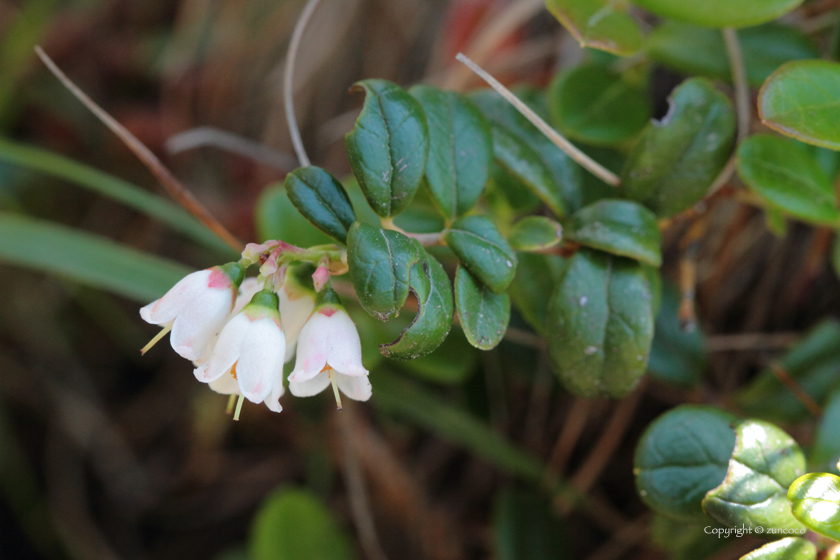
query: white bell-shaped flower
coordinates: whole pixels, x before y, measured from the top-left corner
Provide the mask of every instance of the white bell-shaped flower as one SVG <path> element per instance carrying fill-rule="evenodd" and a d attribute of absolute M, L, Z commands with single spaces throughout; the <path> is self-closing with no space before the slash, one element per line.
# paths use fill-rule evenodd
<path fill-rule="evenodd" d="M 372 389 L 368 377 L 368 371 L 362 366 L 360 338 L 355 326 L 330 285 L 326 285 L 319 295 L 315 309 L 302 329 L 299 337 L 295 367 L 289 378 L 289 389 L 293 395 L 303 397 L 318 394 L 331 384 L 351 399 L 359 401 L 367 401 L 371 396 Z M 336 398 L 340 407 L 339 397 L 336 390 Z"/>
<path fill-rule="evenodd" d="M 282 410 L 279 399 L 284 393 L 282 374 L 285 354 L 285 339 L 280 318 L 278 296 L 269 290 L 262 290 L 253 297 L 250 303 L 224 326 L 208 361 L 193 371 L 199 381 L 212 384 L 214 390 L 228 394 L 239 394 L 255 403 L 264 402 L 273 411 L 278 412 Z M 233 390 L 229 380 L 219 381 L 224 376 L 230 376 L 238 384 L 238 392 Z"/>
<path fill-rule="evenodd" d="M 242 283 L 240 287 L 232 310 L 228 317 L 227 321 L 243 310 L 245 306 L 249 303 L 255 294 L 263 289 L 264 283 L 253 278 L 246 278 Z M 212 354 L 224 323 L 219 328 L 219 329 L 211 340 L 205 347 L 200 357 L 192 362 L 197 367 L 206 363 Z M 222 393 L 226 395 L 232 393 Z"/>
<path fill-rule="evenodd" d="M 199 358 L 207 345 L 221 329 L 228 317 L 234 304 L 238 289 L 244 278 L 244 267 L 238 263 L 230 263 L 191 273 L 183 278 L 161 298 L 140 309 L 140 316 L 149 323 L 164 326 L 163 331 L 142 351 L 144 352 L 171 329 L 170 343 L 175 351 L 184 358 L 194 360 Z"/>

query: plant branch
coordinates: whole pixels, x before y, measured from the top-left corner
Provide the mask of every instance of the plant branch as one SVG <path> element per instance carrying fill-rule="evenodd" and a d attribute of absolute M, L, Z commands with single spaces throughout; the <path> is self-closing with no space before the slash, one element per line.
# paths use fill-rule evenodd
<path fill-rule="evenodd" d="M 309 0 L 305 6 L 295 26 L 287 53 L 284 75 L 284 103 L 288 126 L 294 148 L 301 166 L 306 167 L 311 165 L 310 161 L 303 145 L 294 110 L 294 103 L 293 80 L 296 57 L 306 27 L 320 0 Z"/>
<path fill-rule="evenodd" d="M 238 252 L 245 246 L 215 218 L 207 209 L 160 161 L 153 153 L 130 132 L 90 98 L 64 74 L 40 46 L 36 46 L 35 51 L 46 66 L 76 98 L 84 104 L 96 117 L 119 137 L 123 142 L 154 175 L 174 199 L 230 246 Z"/>
<path fill-rule="evenodd" d="M 456 59 L 463 63 L 479 76 L 511 104 L 549 139 L 576 162 L 605 182 L 613 186 L 619 186 L 620 182 L 619 177 L 596 162 L 577 148 L 568 140 L 551 127 L 540 117 L 492 76 L 476 64 L 462 53 L 458 53 Z"/>

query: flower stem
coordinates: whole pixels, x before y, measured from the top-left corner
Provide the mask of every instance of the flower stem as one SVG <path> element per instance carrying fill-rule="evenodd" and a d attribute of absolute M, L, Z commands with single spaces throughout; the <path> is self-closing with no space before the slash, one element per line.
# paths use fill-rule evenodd
<path fill-rule="evenodd" d="M 237 401 L 234 415 L 233 420 L 235 421 L 239 421 L 239 418 L 241 410 L 244 400 L 244 395 L 240 394 L 238 397 L 238 401 Z"/>
<path fill-rule="evenodd" d="M 168 325 L 161 329 L 161 331 L 154 337 L 150 340 L 148 344 L 141 349 L 141 356 L 146 354 L 145 353 L 149 350 L 167 334 L 172 328 L 172 321 Z"/>

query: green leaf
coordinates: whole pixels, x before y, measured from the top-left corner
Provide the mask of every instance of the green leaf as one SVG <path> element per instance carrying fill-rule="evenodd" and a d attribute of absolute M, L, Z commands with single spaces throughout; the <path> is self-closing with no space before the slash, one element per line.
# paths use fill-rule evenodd
<path fill-rule="evenodd" d="M 736 28 L 753 26 L 774 20 L 800 5 L 803 0 L 684 0 L 677 2 L 670 0 L 633 0 L 634 3 L 662 17 L 696 25 L 719 28 L 728 27 Z"/>
<path fill-rule="evenodd" d="M 514 304 L 519 312 L 532 327 L 540 334 L 545 334 L 546 320 L 549 298 L 555 286 L 563 275 L 570 260 L 556 256 L 521 252 L 517 254 L 518 260 L 517 273 L 508 290 Z"/>
<path fill-rule="evenodd" d="M 386 218 L 395 216 L 405 209 L 414 197 L 423 177 L 429 149 L 429 135 L 425 115 L 419 102 L 407 92 L 395 84 L 384 80 L 365 80 L 356 83 L 351 91 L 365 91 L 366 95 L 362 110 L 352 131 L 346 135 L 345 142 L 350 165 L 370 205 L 379 216 Z"/>
<path fill-rule="evenodd" d="M 675 22 L 665 22 L 654 30 L 648 37 L 647 50 L 653 60 L 689 75 L 697 74 L 731 82 L 732 73 L 723 38 L 719 30 L 699 27 Z M 738 39 L 741 49 L 748 83 L 757 89 L 782 64 L 788 61 L 818 57 L 818 51 L 809 37 L 794 27 L 773 22 L 760 26 L 738 30 Z"/>
<path fill-rule="evenodd" d="M 746 555 L 742 556 L 740 560 L 816 560 L 817 556 L 817 550 L 813 543 L 802 538 L 796 537 L 788 537 L 769 543 L 753 551 Z"/>
<path fill-rule="evenodd" d="M 475 348 L 470 344 L 462 331 L 456 328 L 452 330 L 438 348 L 425 357 L 399 363 L 400 368 L 407 370 L 419 377 L 432 382 L 444 385 L 459 385 L 465 383 L 475 371 L 479 362 L 479 355 Z"/>
<path fill-rule="evenodd" d="M 682 329 L 678 317 L 678 311 L 680 303 L 680 294 L 678 288 L 667 282 L 663 290 L 662 307 L 656 317 L 654 337 L 648 365 L 648 373 L 653 377 L 686 388 L 692 387 L 699 383 L 708 366 L 709 359 L 706 338 L 702 331 L 698 328 L 691 332 L 687 332 Z"/>
<path fill-rule="evenodd" d="M 582 170 L 574 161 L 556 146 L 501 96 L 493 90 L 482 90 L 471 95 L 491 124 L 494 156 L 497 163 L 509 174 L 517 179 L 543 201 L 556 216 L 564 216 L 567 211 L 573 211 L 581 205 Z M 548 120 L 545 98 L 534 90 L 517 88 L 515 92 L 522 101 L 543 118 Z"/>
<path fill-rule="evenodd" d="M 326 171 L 318 167 L 312 166 L 296 169 L 287 175 L 285 181 L 285 187 L 290 200 L 301 214 L 315 226 L 340 242 L 345 243 L 349 229 L 356 220 L 352 204 L 348 195 L 341 183 Z"/>
<path fill-rule="evenodd" d="M 186 235 L 198 243 L 224 254 L 236 254 L 233 250 L 213 232 L 184 209 L 168 200 L 121 179 L 52 152 L 0 138 L 0 160 L 69 181 L 79 186 L 122 203 Z"/>
<path fill-rule="evenodd" d="M 475 205 L 487 182 L 492 154 L 492 142 L 490 126 L 477 106 L 469 99 L 455 92 L 439 90 L 431 86 L 419 85 L 409 91 L 421 104 L 426 116 L 429 132 L 429 155 L 425 171 L 427 182 L 435 204 L 447 221 L 452 221 L 466 212 Z"/>
<path fill-rule="evenodd" d="M 122 245 L 103 237 L 46 221 L 0 212 L 0 262 L 25 267 L 68 278 L 81 284 L 104 290 L 140 302 L 148 302 L 159 298 L 191 270 L 177 263 Z"/>
<path fill-rule="evenodd" d="M 275 185 L 266 188 L 261 192 L 255 207 L 255 222 L 258 239 L 261 241 L 281 239 L 290 244 L 301 247 L 307 247 L 332 243 L 332 239 L 314 226 L 298 211 L 289 199 L 283 186 Z"/>
<path fill-rule="evenodd" d="M 809 473 L 795 480 L 790 486 L 787 496 L 791 503 L 791 508 L 794 516 L 811 530 L 828 537 L 836 541 L 840 541 L 840 477 L 827 473 Z"/>
<path fill-rule="evenodd" d="M 495 347 L 502 339 L 506 331 L 510 317 L 510 298 L 507 293 L 495 294 L 477 280 L 464 267 L 459 266 L 456 273 L 455 286 L 455 302 L 461 325 L 468 340 L 474 347 L 484 350 L 489 350 Z"/>
<path fill-rule="evenodd" d="M 393 343 L 380 345 L 380 352 L 387 357 L 403 360 L 413 360 L 424 356 L 436 350 L 446 338 L 451 328 L 454 315 L 454 307 L 452 287 L 445 271 L 440 263 L 415 241 L 415 246 L 420 258 L 411 268 L 409 288 L 416 297 L 419 309 L 413 321 Z"/>
<path fill-rule="evenodd" d="M 666 552 L 668 560 L 707 560 L 714 557 L 713 555 L 731 543 L 734 534 L 719 533 L 715 534 L 710 532 L 719 527 L 709 525 L 709 519 L 704 516 L 704 520 L 693 523 L 675 519 L 660 515 L 655 515 L 651 524 L 650 537 L 652 543 Z"/>
<path fill-rule="evenodd" d="M 736 441 L 735 433 L 732 427 L 736 417 L 710 406 L 682 405 L 661 416 L 646 429 L 637 446 L 634 459 L 634 470 L 637 491 L 644 502 L 656 512 L 681 521 L 704 518 L 701 504 L 705 494 L 723 482 Z"/>
<path fill-rule="evenodd" d="M 837 464 L 840 459 L 840 432 L 837 428 L 840 423 L 840 391 L 834 391 L 828 399 L 816 430 L 809 456 L 809 463 L 814 471 L 831 472 L 835 474 L 840 474 Z"/>
<path fill-rule="evenodd" d="M 623 142 L 637 135 L 645 127 L 650 117 L 650 109 L 644 92 L 628 83 L 604 65 L 592 63 L 578 66 L 557 74 L 550 86 L 548 97 L 553 120 L 561 132 L 573 139 L 597 145 L 610 145 Z"/>
<path fill-rule="evenodd" d="M 787 493 L 789 485 L 805 472 L 805 459 L 797 443 L 783 431 L 772 424 L 756 420 L 743 420 L 736 425 L 736 443 L 724 481 L 716 488 L 708 492 L 703 501 L 703 510 L 714 519 L 728 526 L 760 527 L 764 530 L 773 529 L 802 529 L 802 525 L 792 516 L 787 499 Z"/>
<path fill-rule="evenodd" d="M 645 370 L 653 336 L 652 294 L 647 276 L 640 264 L 630 260 L 582 248 L 573 258 L 564 276 L 551 296 L 546 325 L 549 354 L 554 369 L 567 389 L 578 395 L 586 397 L 604 395 L 616 398 L 626 395 L 635 387 Z"/>
<path fill-rule="evenodd" d="M 559 560 L 570 558 L 563 524 L 543 497 L 531 491 L 510 488 L 501 491 L 497 496 L 494 507 L 493 526 L 493 533 L 495 548 L 495 559 L 500 560 Z"/>
<path fill-rule="evenodd" d="M 398 315 L 408 296 L 411 267 L 422 259 L 417 246 L 407 237 L 401 233 L 376 227 L 365 223 L 358 222 L 351 227 L 347 237 L 349 276 L 362 306 L 366 312 L 380 320 L 385 321 Z"/>
<path fill-rule="evenodd" d="M 515 253 L 506 240 L 499 232 L 492 220 L 485 216 L 473 215 L 458 219 L 443 235 L 443 239 L 466 267 L 476 278 L 496 293 L 503 293 L 515 276 L 517 259 Z"/>
<path fill-rule="evenodd" d="M 643 42 L 642 34 L 636 22 L 624 11 L 619 8 L 619 4 L 611 0 L 546 0 L 546 7 L 574 37 L 582 47 L 594 48 L 621 55 L 631 54 L 641 49 Z"/>
<path fill-rule="evenodd" d="M 562 238 L 562 226 L 554 220 L 541 216 L 529 216 L 515 223 L 508 237 L 509 242 L 514 250 L 521 251 L 540 251 L 558 244 Z"/>
<path fill-rule="evenodd" d="M 655 215 L 648 209 L 635 202 L 623 200 L 601 200 L 576 212 L 572 217 L 566 234 L 567 238 L 582 245 L 604 251 L 615 255 L 629 257 L 659 268 L 662 263 L 661 248 L 661 236 Z"/>
<path fill-rule="evenodd" d="M 840 151 L 840 129 L 837 125 L 840 120 L 840 105 L 836 93 L 840 88 L 840 64 L 833 62 L 816 60 L 790 62 L 782 66 L 768 78 L 760 92 L 758 102 L 759 114 L 764 124 L 777 131 L 807 143 Z"/>
<path fill-rule="evenodd" d="M 840 223 L 840 212 L 832 183 L 815 158 L 804 145 L 792 140 L 774 135 L 758 134 L 747 138 L 740 146 L 737 152 L 737 168 L 739 175 L 748 187 L 774 208 L 797 218 L 813 223 L 833 225 Z"/>
<path fill-rule="evenodd" d="M 717 90 L 710 81 L 700 78 L 692 78 L 684 82 L 674 90 L 670 99 L 669 113 L 659 122 L 652 122 L 632 150 L 622 172 L 622 187 L 627 197 L 644 203 L 660 217 L 668 217 L 683 211 L 702 199 L 728 159 L 734 141 L 736 128 L 734 108 L 728 98 Z"/>
<path fill-rule="evenodd" d="M 840 369 L 840 355 L 837 350 L 840 346 L 840 323 L 834 320 L 827 320 L 816 326 L 790 351 L 779 360 L 780 365 L 815 402 L 822 403 L 838 384 L 837 373 Z M 768 367 L 763 371 L 745 388 L 737 394 L 735 400 L 738 406 L 750 415 L 776 422 L 795 423 L 810 417 L 809 412 L 791 391 L 774 374 Z"/>
<path fill-rule="evenodd" d="M 282 488 L 275 491 L 267 497 L 256 514 L 252 527 L 249 546 L 249 557 L 253 560 L 299 560 L 309 558 L 321 560 L 352 560 L 355 556 L 351 543 L 344 531 L 340 527 L 330 511 L 310 492 L 302 489 Z"/>

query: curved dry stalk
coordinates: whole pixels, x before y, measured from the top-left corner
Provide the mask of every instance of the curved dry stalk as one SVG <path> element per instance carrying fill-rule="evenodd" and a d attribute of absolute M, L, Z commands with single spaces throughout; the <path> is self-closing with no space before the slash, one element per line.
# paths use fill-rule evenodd
<path fill-rule="evenodd" d="M 129 131 L 90 98 L 64 74 L 40 46 L 36 46 L 35 50 L 38 56 L 47 67 L 75 97 L 85 105 L 96 117 L 120 138 L 124 143 L 153 174 L 175 200 L 189 212 L 204 224 L 231 247 L 239 253 L 245 246 L 213 216 L 209 211 L 160 161 L 152 152 Z"/>
<path fill-rule="evenodd" d="M 284 103 L 288 126 L 294 148 L 301 166 L 307 167 L 311 164 L 302 141 L 294 110 L 294 99 L 293 84 L 294 70 L 297 53 L 307 24 L 321 0 L 309 0 L 295 26 L 287 53 L 284 75 Z"/>
<path fill-rule="evenodd" d="M 564 152 L 579 164 L 605 182 L 613 186 L 619 186 L 620 182 L 619 177 L 596 162 L 576 147 L 568 140 L 551 127 L 547 123 L 492 76 L 476 64 L 462 53 L 458 53 L 456 59 L 463 63 L 485 81 L 505 99 L 510 103 L 548 138 Z"/>
<path fill-rule="evenodd" d="M 296 162 L 291 155 L 275 151 L 267 146 L 218 128 L 207 126 L 203 126 L 190 129 L 174 135 L 166 140 L 164 147 L 169 154 L 175 154 L 201 147 L 210 146 L 245 157 L 259 163 L 284 171 L 294 168 Z"/>

